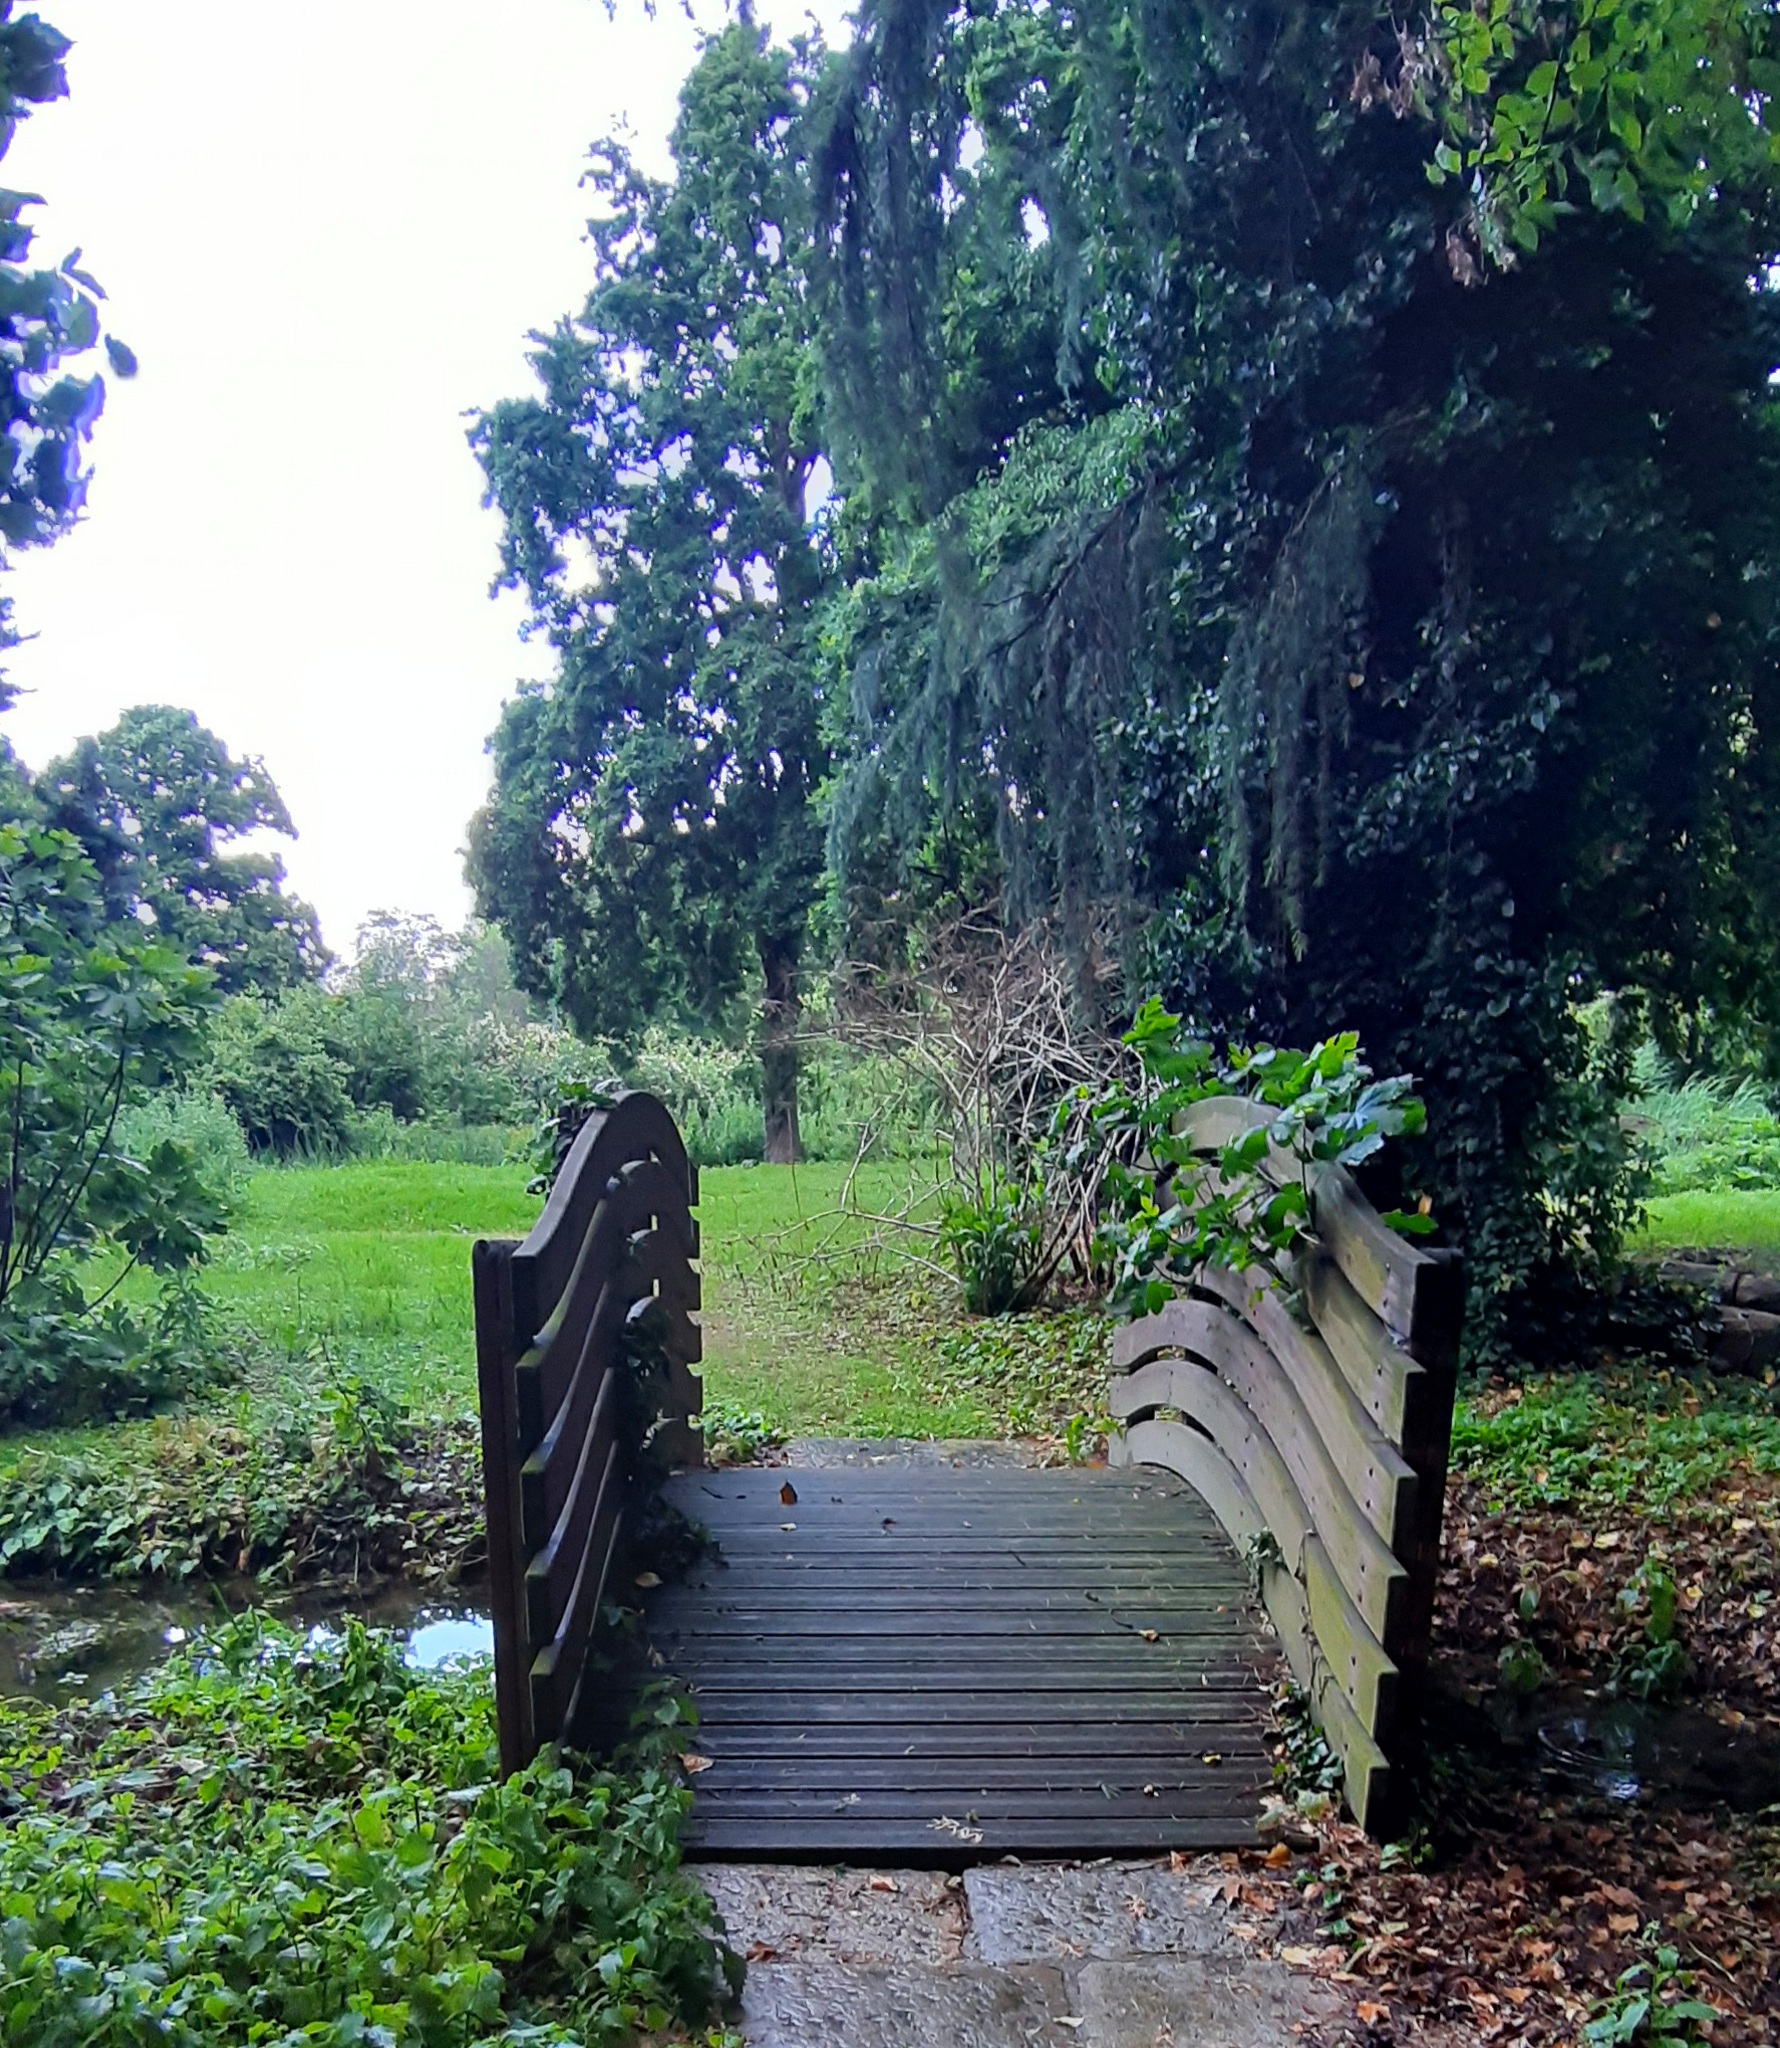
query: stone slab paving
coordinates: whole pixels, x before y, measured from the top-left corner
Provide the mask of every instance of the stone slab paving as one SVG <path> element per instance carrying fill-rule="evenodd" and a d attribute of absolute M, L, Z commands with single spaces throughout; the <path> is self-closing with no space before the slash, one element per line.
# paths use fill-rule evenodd
<path fill-rule="evenodd" d="M 739 2021 L 749 2048 L 1029 2048 L 1046 2043 L 1079 2048 L 1328 2048 L 1352 2038 L 1351 2009 L 1336 1987 L 1255 1953 L 1235 1932 L 1218 1865 L 1204 1860 L 1180 1870 L 1159 1863 L 1112 1861 L 1083 1865 L 997 1864 L 964 1873 L 800 1869 L 775 1866 L 705 1865 L 697 1870 L 750 1968 Z"/>

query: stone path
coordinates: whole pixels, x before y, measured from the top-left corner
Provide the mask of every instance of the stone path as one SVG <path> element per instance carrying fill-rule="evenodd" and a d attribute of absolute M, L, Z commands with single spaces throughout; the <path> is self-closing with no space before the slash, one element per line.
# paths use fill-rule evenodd
<path fill-rule="evenodd" d="M 1085 1865 L 995 1864 L 964 1872 L 827 1870 L 755 1865 L 705 1865 L 696 1871 L 723 1914 L 732 1944 L 750 1960 L 741 2026 L 749 2048 L 1027 2048 L 1046 2043 L 1087 2048 L 1326 2048 L 1351 2036 L 1350 2006 L 1335 1987 L 1257 1954 L 1241 1936 L 1217 1860 L 1201 1859 L 1180 1870 L 1153 1862 L 1103 1862 Z"/>

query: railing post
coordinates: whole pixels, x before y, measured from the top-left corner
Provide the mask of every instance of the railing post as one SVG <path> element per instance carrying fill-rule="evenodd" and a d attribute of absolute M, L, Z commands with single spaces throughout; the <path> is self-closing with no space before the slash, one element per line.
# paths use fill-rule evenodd
<path fill-rule="evenodd" d="M 472 1248 L 473 1293 L 496 1686 L 500 1773 L 508 1777 L 528 1763 L 533 1752 L 520 1606 L 524 1565 L 515 1481 L 519 1462 L 514 1370 L 517 1354 L 513 1336 L 512 1241 L 478 1240 Z"/>

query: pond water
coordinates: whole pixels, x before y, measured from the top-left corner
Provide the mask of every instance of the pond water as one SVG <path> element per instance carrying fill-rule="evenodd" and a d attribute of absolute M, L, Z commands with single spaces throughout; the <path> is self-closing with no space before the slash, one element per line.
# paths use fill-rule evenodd
<path fill-rule="evenodd" d="M 261 1607 L 293 1626 L 327 1630 L 347 1614 L 403 1634 L 408 1662 L 431 1669 L 457 1658 L 490 1655 L 493 1623 L 470 1589 L 455 1589 L 446 1597 L 398 1583 L 356 1593 L 337 1590 L 280 1594 L 253 1587 L 206 1585 L 147 1590 L 132 1586 L 62 1586 L 0 1581 L 0 1694 L 24 1695 L 54 1703 L 92 1696 L 150 1669 L 190 1637 L 247 1605 Z"/>
<path fill-rule="evenodd" d="M 1496 1731 L 1505 1744 L 1539 1767 L 1575 1781 L 1588 1782 L 1601 1797 L 1619 1804 L 1647 1798 L 1653 1804 L 1700 1811 L 1721 1807 L 1752 1814 L 1780 1805 L 1780 1728 L 1753 1719 L 1722 1720 L 1691 1704 L 1663 1705 L 1577 1691 L 1503 1704 L 1496 1716 Z"/>

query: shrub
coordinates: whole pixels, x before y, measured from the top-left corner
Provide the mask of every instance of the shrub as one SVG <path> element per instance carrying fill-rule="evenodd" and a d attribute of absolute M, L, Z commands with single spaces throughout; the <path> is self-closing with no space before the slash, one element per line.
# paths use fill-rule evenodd
<path fill-rule="evenodd" d="M 170 1578 L 257 1572 L 287 1580 L 368 1571 L 452 1576 L 484 1555 L 477 1433 L 470 1424 L 419 1424 L 357 1376 L 338 1375 L 285 1403 L 275 1423 L 254 1423 L 244 1411 L 195 1419 L 164 1418 L 63 1451 L 28 1448 L 0 1462 L 0 1576 L 52 1573 L 71 1578 Z"/>
<path fill-rule="evenodd" d="M 121 1118 L 180 1077 L 197 1050 L 202 1023 L 214 999 L 210 977 L 168 949 L 106 926 L 104 898 L 95 871 L 71 836 L 0 824 L 0 1129 L 5 1131 L 6 1172 L 0 1182 L 0 1423 L 95 1417 L 133 1409 L 162 1397 L 214 1359 L 191 1277 L 226 1214 L 220 1192 L 206 1181 L 192 1147 L 168 1134 L 131 1149 L 118 1136 Z M 161 1308 L 145 1312 L 123 1303 L 116 1290 L 138 1266 L 162 1278 Z"/>
<path fill-rule="evenodd" d="M 334 1156 L 348 1148 L 352 1110 L 345 1067 L 329 1048 L 324 1029 L 328 997 L 303 990 L 272 1006 L 248 997 L 235 998 L 222 1008 L 212 1032 L 204 1081 L 235 1116 L 253 1152 L 287 1160 L 298 1155 Z"/>
<path fill-rule="evenodd" d="M 185 1147 L 195 1160 L 205 1184 L 232 1201 L 242 1192 L 252 1159 L 240 1125 L 228 1106 L 214 1095 L 186 1088 L 160 1091 L 119 1114 L 116 1138 L 118 1149 L 132 1158 L 143 1159 L 160 1143 L 169 1139 Z"/>
<path fill-rule="evenodd" d="M 951 1191 L 942 1198 L 941 1242 L 957 1269 L 966 1308 L 975 1315 L 1000 1316 L 1030 1308 L 1041 1298 L 1056 1269 L 1057 1259 L 1048 1230 L 1044 1192 L 1036 1183 L 1003 1180 L 992 1182 L 981 1196 Z"/>
<path fill-rule="evenodd" d="M 1648 1047 L 1636 1063 L 1635 1119 L 1653 1155 L 1655 1191 L 1663 1195 L 1692 1191 L 1718 1192 L 1780 1187 L 1780 1119 L 1754 1081 L 1700 1075 L 1681 1079 Z"/>

